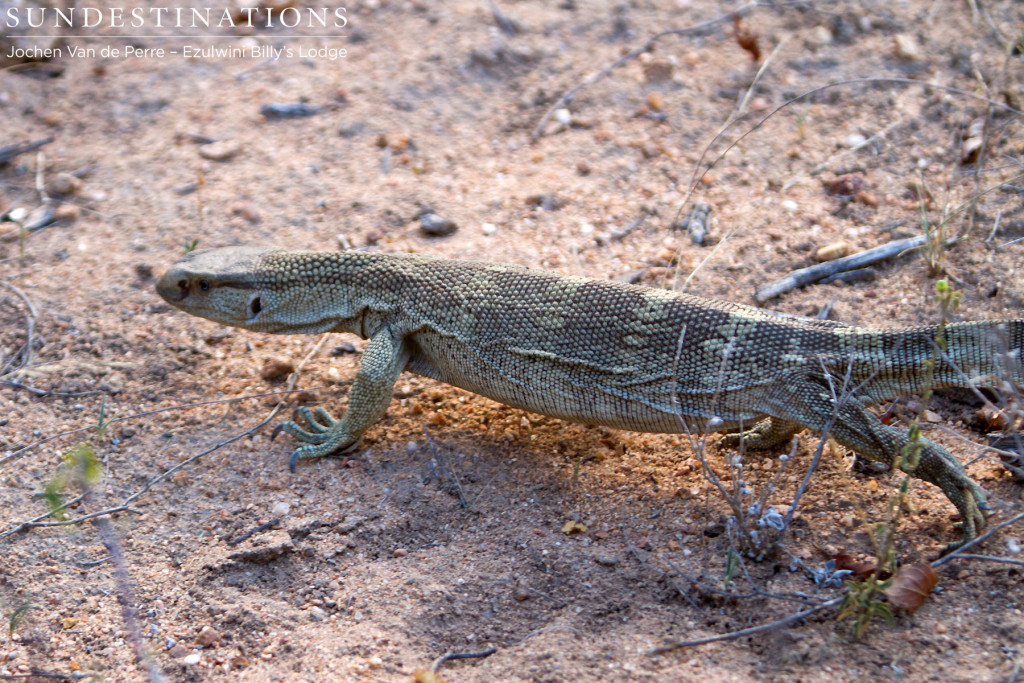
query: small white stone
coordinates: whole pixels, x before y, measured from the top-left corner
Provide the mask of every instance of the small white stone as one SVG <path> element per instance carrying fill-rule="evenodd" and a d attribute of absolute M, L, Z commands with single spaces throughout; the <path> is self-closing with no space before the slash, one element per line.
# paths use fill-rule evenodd
<path fill-rule="evenodd" d="M 830 44 L 832 42 L 833 38 L 831 31 L 826 27 L 822 25 L 818 25 L 811 30 L 807 38 L 808 42 L 814 45 L 823 46 Z"/>
<path fill-rule="evenodd" d="M 858 133 L 855 133 L 848 136 L 846 140 L 846 146 L 850 148 L 855 148 L 859 147 L 863 145 L 867 142 L 867 138 L 863 135 Z"/>
<path fill-rule="evenodd" d="M 781 202 L 781 206 L 788 211 L 795 212 L 798 208 L 798 204 L 792 200 L 788 199 Z"/>
<path fill-rule="evenodd" d="M 418 444 L 415 442 L 412 441 L 408 442 L 407 447 L 408 452 L 414 452 L 418 450 Z"/>
<path fill-rule="evenodd" d="M 200 663 L 201 657 L 199 653 L 193 653 L 186 656 L 182 659 L 183 664 L 190 666 L 196 665 Z"/>
<path fill-rule="evenodd" d="M 491 223 L 483 223 L 481 227 L 483 234 L 488 235 L 492 235 L 496 233 L 498 229 L 497 226 Z"/>
<path fill-rule="evenodd" d="M 569 126 L 571 123 L 571 113 L 567 108 L 562 108 L 555 111 L 554 114 L 555 119 L 559 123 L 564 126 Z"/>
<path fill-rule="evenodd" d="M 277 501 L 272 507 L 271 511 L 274 516 L 285 516 L 289 514 L 290 510 L 290 506 L 287 502 Z"/>
<path fill-rule="evenodd" d="M 909 60 L 920 60 L 923 56 L 923 52 L 919 44 L 914 36 L 909 34 L 898 34 L 894 36 L 895 50 L 898 57 Z"/>
<path fill-rule="evenodd" d="M 588 222 L 581 224 L 580 229 L 581 234 L 585 236 L 589 236 L 593 234 L 595 230 L 595 226 Z"/>
<path fill-rule="evenodd" d="M 1017 539 L 1013 538 L 1006 538 L 1006 544 L 1008 551 L 1012 554 L 1019 554 L 1021 551 L 1021 544 Z"/>

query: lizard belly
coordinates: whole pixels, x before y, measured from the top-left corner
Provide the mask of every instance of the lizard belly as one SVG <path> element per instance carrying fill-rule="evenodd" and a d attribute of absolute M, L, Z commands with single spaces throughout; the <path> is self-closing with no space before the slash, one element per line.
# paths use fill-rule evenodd
<path fill-rule="evenodd" d="M 634 431 L 668 433 L 719 431 L 751 424 L 763 415 L 755 411 L 729 409 L 729 390 L 688 387 L 664 368 L 656 370 L 616 367 L 597 367 L 550 353 L 507 346 L 501 348 L 471 347 L 455 339 L 437 334 L 418 334 L 413 341 L 408 370 L 476 393 L 510 406 L 565 420 Z"/>

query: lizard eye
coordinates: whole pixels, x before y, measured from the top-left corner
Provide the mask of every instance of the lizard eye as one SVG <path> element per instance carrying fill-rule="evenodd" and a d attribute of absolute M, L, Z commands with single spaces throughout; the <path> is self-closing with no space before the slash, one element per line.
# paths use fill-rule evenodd
<path fill-rule="evenodd" d="M 249 305 L 250 310 L 253 316 L 254 316 L 260 313 L 262 309 L 261 299 L 258 294 L 253 296 L 250 300 Z"/>
<path fill-rule="evenodd" d="M 199 284 L 201 291 L 205 291 L 209 290 L 210 286 L 210 285 L 208 281 L 204 279 L 205 280 L 200 280 Z"/>

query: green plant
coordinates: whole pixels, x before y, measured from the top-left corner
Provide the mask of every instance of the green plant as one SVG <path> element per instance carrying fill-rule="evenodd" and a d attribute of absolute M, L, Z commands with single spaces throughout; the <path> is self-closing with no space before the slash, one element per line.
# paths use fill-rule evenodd
<path fill-rule="evenodd" d="M 15 632 L 29 610 L 34 607 L 31 600 L 31 592 L 23 602 L 14 609 L 10 615 L 8 627 L 9 631 L 9 638 L 12 638 Z"/>
<path fill-rule="evenodd" d="M 888 602 L 881 599 L 881 595 L 890 584 L 892 579 L 880 580 L 877 572 L 861 582 L 850 580 L 843 581 L 848 590 L 844 597 L 837 620 L 842 620 L 853 617 L 855 634 L 858 639 L 862 638 L 873 618 L 883 617 L 891 626 L 894 622 L 892 610 Z"/>
<path fill-rule="evenodd" d="M 62 461 L 55 474 L 46 484 L 42 495 L 50 511 L 50 516 L 59 521 L 67 518 L 64 501 L 67 490 L 73 487 L 79 489 L 86 490 L 94 485 L 102 474 L 102 468 L 96 451 L 91 444 L 82 442 L 64 452 Z"/>
<path fill-rule="evenodd" d="M 184 254 L 186 255 L 190 253 L 196 249 L 198 245 L 198 239 L 193 239 L 191 240 L 186 240 L 184 244 Z"/>

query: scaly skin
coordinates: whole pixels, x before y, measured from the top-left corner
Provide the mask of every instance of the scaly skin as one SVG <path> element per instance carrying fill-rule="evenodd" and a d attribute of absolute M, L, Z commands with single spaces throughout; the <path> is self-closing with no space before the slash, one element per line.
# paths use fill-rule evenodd
<path fill-rule="evenodd" d="M 484 395 L 508 405 L 562 419 L 644 432 L 724 431 L 754 425 L 730 440 L 756 448 L 767 447 L 805 427 L 819 434 L 825 430 L 842 445 L 875 460 L 895 464 L 909 439 L 905 430 L 883 424 L 864 404 L 924 390 L 928 377 L 926 362 L 933 357 L 936 327 L 872 329 L 777 314 L 751 307 L 622 283 L 569 276 L 511 265 L 448 260 L 420 255 L 389 255 L 355 252 L 291 252 L 279 249 L 238 247 L 194 252 L 171 267 L 156 286 L 163 299 L 189 313 L 235 327 L 281 334 L 348 332 L 369 339 L 341 421 L 322 411 L 299 410 L 304 427 L 292 421 L 279 427 L 302 443 L 290 461 L 339 454 L 354 447 L 364 432 L 386 412 L 398 376 L 404 369 Z M 931 374 L 933 387 L 991 385 L 1000 377 L 1024 383 L 1018 355 L 1024 343 L 1024 320 L 954 323 L 947 326 L 948 351 Z M 962 515 L 964 541 L 972 540 L 984 525 L 985 494 L 954 456 L 938 445 L 925 440 L 914 476 L 939 486 Z"/>

